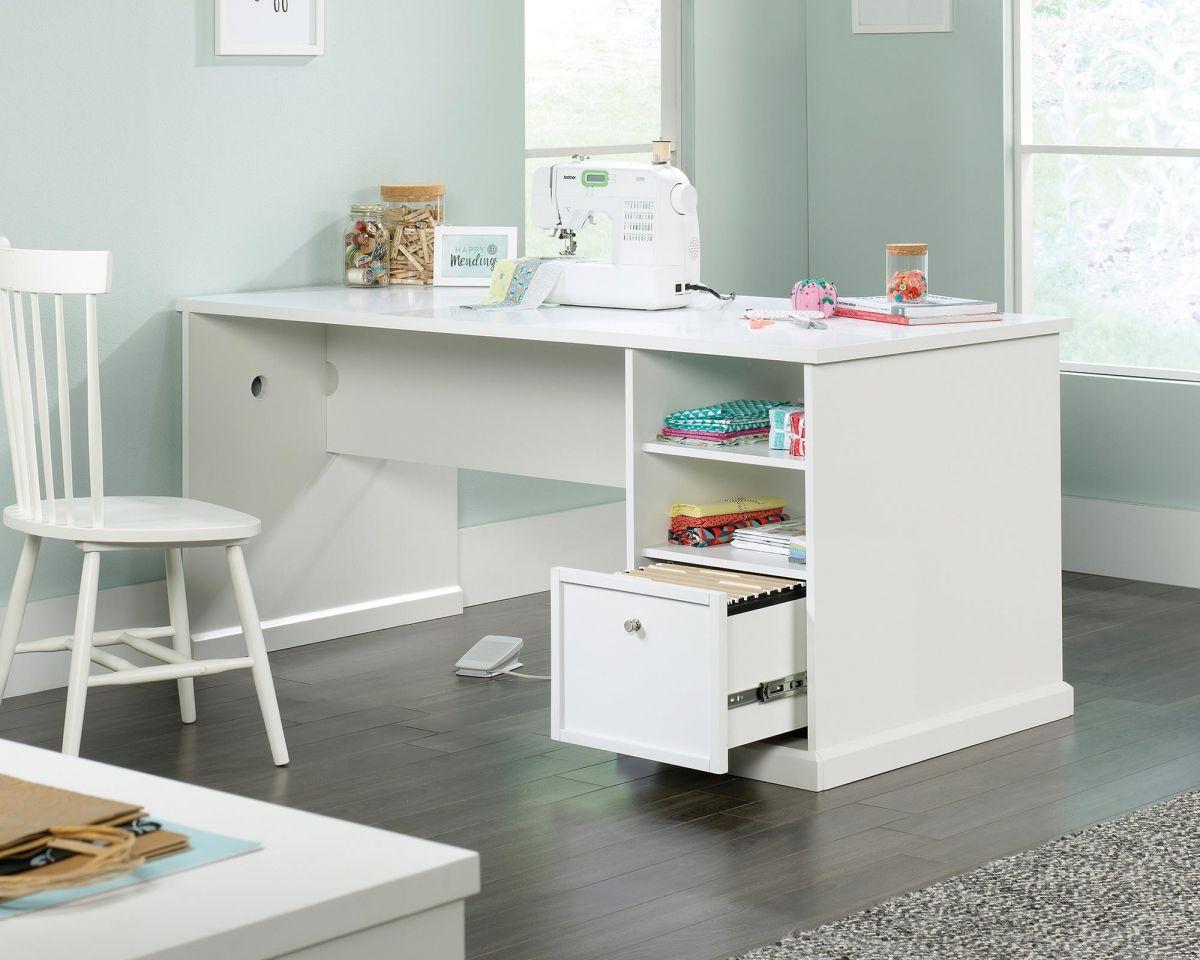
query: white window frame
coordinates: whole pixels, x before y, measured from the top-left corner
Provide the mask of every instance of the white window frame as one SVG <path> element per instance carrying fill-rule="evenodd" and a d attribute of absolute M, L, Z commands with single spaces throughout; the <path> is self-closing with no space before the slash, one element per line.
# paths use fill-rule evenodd
<path fill-rule="evenodd" d="M 1032 167 L 1033 157 L 1040 155 L 1116 156 L 1200 158 L 1200 148 L 1179 148 L 1041 144 L 1032 141 L 1032 109 L 1022 90 L 1032 70 L 1031 0 L 1016 0 L 1013 4 L 1014 96 L 1014 228 L 1015 302 L 1017 311 L 1026 312 L 1032 310 L 1033 298 L 1032 245 L 1029 241 L 1033 226 Z M 1200 370 L 1126 366 L 1113 364 L 1073 362 L 1060 362 L 1062 372 L 1163 380 L 1200 382 Z"/>
<path fill-rule="evenodd" d="M 683 87 L 683 0 L 661 0 L 661 127 L 660 137 L 672 141 L 672 161 L 678 165 L 684 155 L 682 147 Z M 650 142 L 633 144 L 578 144 L 525 149 L 525 158 L 547 158 L 580 154 L 590 156 L 638 153 L 649 153 Z"/>

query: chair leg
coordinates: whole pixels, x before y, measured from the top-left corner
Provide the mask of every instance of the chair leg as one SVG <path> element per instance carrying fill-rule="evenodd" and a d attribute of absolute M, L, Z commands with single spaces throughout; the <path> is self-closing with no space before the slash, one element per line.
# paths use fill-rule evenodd
<path fill-rule="evenodd" d="M 0 633 L 0 700 L 2 700 L 19 638 L 40 546 L 41 537 L 26 534 Z"/>
<path fill-rule="evenodd" d="M 248 655 L 253 661 L 252 674 L 274 762 L 278 766 L 286 765 L 289 760 L 282 723 L 260 621 L 242 551 L 240 545 L 235 544 L 225 547 L 234 594 L 244 635 Z"/>
<path fill-rule="evenodd" d="M 80 747 L 91 660 L 92 639 L 94 631 L 97 601 L 100 552 L 88 551 L 84 555 L 71 655 L 62 750 L 65 755 L 78 756 Z"/>
<path fill-rule="evenodd" d="M 173 646 L 176 652 L 188 658 L 192 659 L 192 646 L 181 548 L 175 547 L 165 549 L 166 580 L 171 625 L 174 631 Z M 193 678 L 185 678 L 176 681 L 182 722 L 186 724 L 194 723 L 197 718 Z"/>

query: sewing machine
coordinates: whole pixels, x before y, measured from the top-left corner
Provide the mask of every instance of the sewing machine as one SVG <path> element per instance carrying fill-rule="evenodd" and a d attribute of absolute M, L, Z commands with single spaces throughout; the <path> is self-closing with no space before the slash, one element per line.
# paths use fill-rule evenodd
<path fill-rule="evenodd" d="M 547 300 L 554 303 L 589 306 L 654 309 L 690 306 L 700 279 L 700 246 L 696 191 L 684 173 L 666 162 L 606 161 L 578 158 L 541 167 L 533 174 L 532 221 L 564 241 L 562 274 Z M 594 220 L 593 214 L 606 214 L 611 224 L 611 262 L 576 256 L 576 232 Z"/>

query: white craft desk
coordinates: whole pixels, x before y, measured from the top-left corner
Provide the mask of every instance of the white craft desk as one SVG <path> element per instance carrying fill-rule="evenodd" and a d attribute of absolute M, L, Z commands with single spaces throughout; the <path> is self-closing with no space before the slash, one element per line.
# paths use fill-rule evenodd
<path fill-rule="evenodd" d="M 739 299 L 738 304 L 652 313 L 567 307 L 521 312 L 467 311 L 482 290 L 314 288 L 182 299 L 185 351 L 184 493 L 261 515 L 265 532 L 250 558 L 267 624 L 295 643 L 459 612 L 455 469 L 465 468 L 626 487 L 626 564 L 664 558 L 786 575 L 798 568 L 724 547 L 696 550 L 664 544 L 669 504 L 735 495 L 780 495 L 807 521 L 807 739 L 793 734 L 730 750 L 711 738 L 696 751 L 696 765 L 819 790 L 1069 715 L 1073 698 L 1061 668 L 1058 334 L 1070 327 L 1066 319 L 1015 315 L 996 322 L 909 328 L 834 318 L 824 332 L 777 325 L 753 332 L 739 314 L 749 302 L 780 308 L 784 301 Z M 724 451 L 683 449 L 654 442 L 665 412 L 734 397 L 805 399 L 810 455 L 801 463 L 754 447 Z M 198 559 L 189 568 L 190 597 L 202 625 L 218 637 L 236 621 L 218 564 Z M 645 756 L 683 757 L 687 751 L 604 731 L 574 738 Z M 619 704 L 624 679 L 598 677 Z M 665 711 L 674 708 L 673 684 L 662 683 Z"/>
<path fill-rule="evenodd" d="M 153 816 L 200 830 L 261 842 L 260 850 L 63 905 L 0 921 L 0 957 L 52 960 L 349 960 L 366 956 L 404 960 L 462 960 L 465 954 L 464 899 L 479 891 L 479 859 L 473 852 L 23 745 L 0 739 L 0 774 L 143 805 Z"/>

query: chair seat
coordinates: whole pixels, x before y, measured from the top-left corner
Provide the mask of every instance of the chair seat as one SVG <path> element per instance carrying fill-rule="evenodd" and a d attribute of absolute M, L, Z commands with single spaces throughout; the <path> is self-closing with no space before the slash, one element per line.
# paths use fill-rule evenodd
<path fill-rule="evenodd" d="M 202 501 L 172 497 L 112 496 L 104 498 L 103 526 L 92 526 L 92 501 L 88 498 L 75 498 L 73 502 L 74 522 L 67 524 L 66 500 L 55 500 L 56 520 L 36 519 L 20 515 L 16 504 L 5 508 L 3 516 L 4 525 L 21 532 L 47 538 L 112 545 L 145 544 L 197 544 L 239 540 L 256 536 L 262 530 L 259 518 L 232 509 Z M 49 518 L 49 503 L 43 500 L 41 508 L 43 518 Z"/>

